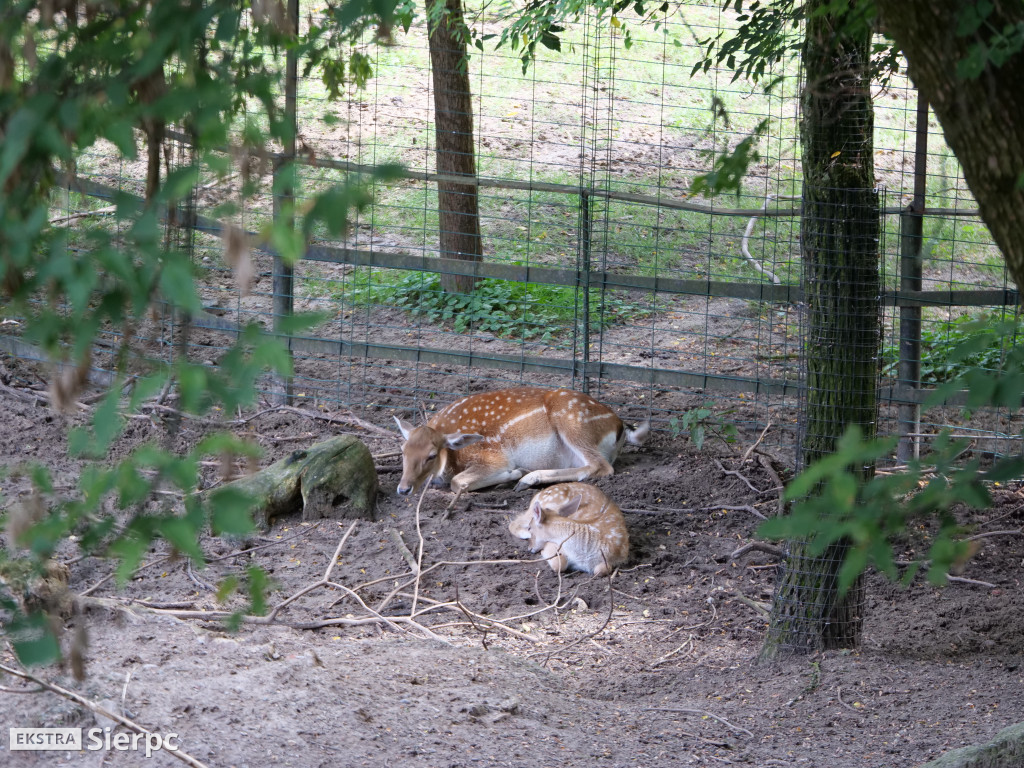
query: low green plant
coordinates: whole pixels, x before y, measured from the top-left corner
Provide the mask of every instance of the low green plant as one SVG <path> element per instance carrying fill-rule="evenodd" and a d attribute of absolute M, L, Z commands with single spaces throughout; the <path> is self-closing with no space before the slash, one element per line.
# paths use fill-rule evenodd
<path fill-rule="evenodd" d="M 1019 318 L 1008 318 L 1000 313 L 985 313 L 962 316 L 946 322 L 925 327 L 921 335 L 921 383 L 933 385 L 945 383 L 963 374 L 972 367 L 994 372 L 1006 370 L 1008 342 L 1024 333 L 1024 322 Z M 882 354 L 882 374 L 893 378 L 898 375 L 899 355 L 899 342 L 895 340 L 885 345 Z"/>
<path fill-rule="evenodd" d="M 311 290 L 320 295 L 334 294 L 350 306 L 391 305 L 433 323 L 450 324 L 457 334 L 472 330 L 492 333 L 498 337 L 553 342 L 574 325 L 582 311 L 575 288 L 487 278 L 479 281 L 473 292 L 466 294 L 444 292 L 438 274 L 415 272 L 384 273 L 363 268 L 353 271 L 341 291 L 325 281 L 311 283 Z M 651 309 L 616 292 L 592 289 L 590 298 L 592 330 L 603 330 L 616 324 L 642 319 L 651 315 Z"/>
<path fill-rule="evenodd" d="M 736 425 L 726 422 L 725 416 L 732 413 L 731 409 L 716 413 L 711 408 L 711 404 L 705 404 L 700 407 L 688 410 L 678 417 L 672 417 L 669 422 L 669 427 L 674 437 L 686 433 L 697 450 L 702 450 L 705 441 L 708 436 L 721 440 L 727 444 L 736 443 L 737 433 Z"/>
<path fill-rule="evenodd" d="M 808 540 L 810 556 L 818 557 L 840 540 L 849 543 L 837 578 L 840 592 L 850 588 L 862 572 L 872 565 L 891 578 L 907 583 L 923 568 L 932 584 L 944 584 L 948 573 L 968 560 L 978 548 L 965 534 L 954 513 L 959 506 L 980 509 L 990 506 L 992 486 L 1020 479 L 1024 473 L 1024 457 L 1017 455 L 999 457 L 988 467 L 978 458 L 962 461 L 970 441 L 950 439 L 946 430 L 932 442 L 928 455 L 910 462 L 902 471 L 877 475 L 865 480 L 863 469 L 892 454 L 896 438 L 866 439 L 858 428 L 850 427 L 838 443 L 835 452 L 814 463 L 787 485 L 783 501 L 792 505 L 788 513 L 761 524 L 757 534 L 770 539 Z M 1019 411 L 1024 390 L 1024 347 L 1011 348 L 994 371 L 972 366 L 964 361 L 982 359 L 991 349 L 1001 347 L 1001 338 L 993 329 L 999 325 L 983 324 L 972 333 L 966 331 L 970 324 L 963 322 L 965 333 L 951 359 L 964 370 L 937 388 L 924 406 L 933 407 L 966 390 L 966 410 L 987 406 Z M 925 552 L 901 574 L 894 552 L 907 532 L 928 521 L 936 526 Z"/>

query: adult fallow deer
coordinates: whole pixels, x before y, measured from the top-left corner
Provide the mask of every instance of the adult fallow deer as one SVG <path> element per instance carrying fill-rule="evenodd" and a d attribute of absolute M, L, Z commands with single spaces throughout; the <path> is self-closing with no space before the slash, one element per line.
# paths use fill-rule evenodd
<path fill-rule="evenodd" d="M 419 428 L 395 416 L 403 438 L 403 471 L 397 493 L 404 495 L 420 489 L 429 478 L 439 485 L 449 483 L 457 498 L 463 493 L 517 479 L 517 490 L 544 483 L 572 482 L 614 474 L 613 463 L 625 441 L 640 446 L 649 433 L 649 422 L 628 430 L 612 410 L 585 394 L 573 391 L 523 387 L 471 395 L 444 408 Z"/>

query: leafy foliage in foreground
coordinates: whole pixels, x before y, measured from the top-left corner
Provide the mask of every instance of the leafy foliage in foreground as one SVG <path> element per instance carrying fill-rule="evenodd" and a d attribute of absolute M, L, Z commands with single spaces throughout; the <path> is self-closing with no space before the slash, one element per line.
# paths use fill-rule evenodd
<path fill-rule="evenodd" d="M 288 50 L 295 51 L 338 92 L 343 77 L 365 82 L 367 62 L 345 56 L 344 45 L 373 27 L 383 36 L 398 19 L 395 0 L 353 0 L 331 11 L 335 24 L 297 33 L 280 2 L 240 0 L 112 0 L 106 3 L 11 0 L 0 13 L 0 311 L 54 362 L 49 399 L 58 408 L 72 408 L 89 379 L 96 336 L 105 332 L 120 340 L 113 354 L 116 379 L 95 410 L 90 424 L 69 434 L 70 453 L 88 462 L 71 493 L 59 488 L 40 465 L 13 469 L 31 479 L 32 493 L 6 502 L 3 522 L 7 548 L 0 550 L 0 634 L 10 639 L 23 664 L 52 662 L 62 651 L 51 620 L 29 600 L 32 584 L 46 577 L 50 558 L 73 534 L 82 553 L 116 559 L 118 580 L 128 579 L 156 538 L 201 566 L 200 532 L 240 534 L 252 529 L 248 499 L 224 491 L 201 502 L 197 494 L 200 459 L 252 455 L 253 446 L 228 434 L 211 436 L 185 455 L 149 444 L 111 465 L 104 464 L 130 413 L 160 395 L 176 406 L 167 422 L 172 437 L 181 418 L 212 417 L 254 404 L 258 379 L 268 371 L 288 376 L 292 365 L 285 345 L 253 326 L 242 331 L 214 368 L 196 364 L 180 354 L 185 345 L 169 347 L 172 358 L 158 361 L 146 357 L 134 334 L 151 313 L 186 317 L 201 310 L 194 267 L 187 252 L 174 246 L 167 220 L 187 218 L 188 200 L 201 177 L 237 172 L 242 180 L 239 197 L 216 211 L 228 230 L 226 256 L 241 276 L 248 271 L 250 255 L 237 227 L 232 244 L 230 219 L 260 187 L 261 175 L 252 169 L 264 165 L 272 147 L 285 144 L 295 133 L 277 99 Z M 74 187 L 78 161 L 100 141 L 111 142 L 126 163 L 140 158 L 138 139 L 145 138 L 147 176 L 144 199 L 119 192 L 113 199 L 117 226 L 77 228 L 73 245 L 66 228 L 49 223 L 51 198 L 63 188 Z M 332 232 L 344 231 L 349 208 L 370 199 L 358 183 L 348 183 L 324 192 L 299 211 L 286 204 L 280 217 L 258 234 L 288 262 L 300 258 L 309 229 L 321 222 Z M 163 140 L 170 125 L 191 138 L 191 159 L 161 157 Z M 251 611 L 263 606 L 264 575 L 251 573 L 246 587 Z M 294 168 L 284 167 L 279 179 L 293 178 Z M 312 320 L 297 319 L 287 333 Z"/>
<path fill-rule="evenodd" d="M 840 589 L 846 591 L 868 567 L 875 567 L 893 579 L 901 578 L 893 550 L 910 529 L 924 523 L 936 526 L 926 557 L 912 564 L 901 577 L 907 584 L 921 568 L 926 568 L 929 581 L 943 585 L 948 573 L 968 560 L 975 551 L 973 543 L 965 539 L 953 513 L 959 505 L 980 509 L 991 506 L 991 486 L 1024 477 L 1024 457 L 1017 455 L 998 458 L 990 467 L 977 458 L 961 464 L 959 460 L 969 444 L 942 434 L 934 441 L 929 455 L 892 474 L 878 475 L 862 482 L 863 468 L 893 453 L 895 438 L 866 440 L 857 428 L 851 428 L 841 439 L 835 453 L 811 465 L 788 485 L 783 499 L 793 506 L 788 514 L 762 524 L 757 533 L 768 538 L 809 540 L 811 556 L 823 554 L 830 545 L 845 538 L 851 544 L 840 572 Z M 967 409 L 991 406 L 1019 411 L 1024 393 L 1024 349 L 1017 347 L 1009 352 L 998 372 L 971 367 L 938 388 L 925 407 L 936 405 L 965 392 Z M 964 359 L 981 359 L 1000 346 L 1000 337 L 984 327 L 960 341 L 957 353 Z"/>

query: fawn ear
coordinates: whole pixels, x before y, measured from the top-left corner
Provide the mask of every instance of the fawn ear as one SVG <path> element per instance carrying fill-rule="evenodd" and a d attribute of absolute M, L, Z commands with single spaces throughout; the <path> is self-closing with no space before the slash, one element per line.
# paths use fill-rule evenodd
<path fill-rule="evenodd" d="M 481 441 L 485 438 L 482 435 L 474 433 L 454 433 L 445 435 L 447 446 L 453 450 L 458 450 Z"/>
<path fill-rule="evenodd" d="M 415 428 L 412 424 L 401 419 L 398 416 L 394 416 L 395 421 L 404 439 L 408 441 L 411 431 Z"/>
<path fill-rule="evenodd" d="M 558 509 L 557 514 L 564 517 L 569 517 L 578 510 L 582 502 L 582 494 L 580 494 L 561 505 Z"/>
<path fill-rule="evenodd" d="M 542 523 L 543 512 L 541 504 L 536 500 L 531 503 L 530 510 L 533 522 L 538 525 Z"/>

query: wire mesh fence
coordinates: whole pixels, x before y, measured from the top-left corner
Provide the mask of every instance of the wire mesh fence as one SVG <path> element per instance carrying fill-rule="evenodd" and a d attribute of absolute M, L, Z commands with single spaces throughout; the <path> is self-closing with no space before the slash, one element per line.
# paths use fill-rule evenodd
<path fill-rule="evenodd" d="M 189 242 L 202 278 L 205 313 L 187 320 L 157 315 L 137 335 L 152 356 L 168 355 L 174 343 L 187 344 L 190 357 L 213 364 L 241 326 L 254 321 L 271 328 L 282 313 L 314 310 L 326 314 L 320 325 L 290 340 L 296 371 L 289 394 L 317 407 L 413 410 L 474 390 L 527 382 L 588 390 L 630 417 L 652 417 L 656 428 L 680 431 L 684 412 L 699 406 L 755 435 L 772 423 L 765 441 L 795 458 L 805 333 L 800 228 L 799 84 L 794 67 L 769 95 L 713 67 L 690 76 L 707 37 L 736 25 L 735 15 L 717 3 L 685 2 L 659 27 L 585 13 L 562 33 L 561 51 L 542 49 L 528 68 L 510 47 L 472 49 L 467 68 L 475 176 L 439 177 L 436 90 L 431 74 L 427 20 L 421 17 L 384 47 L 369 39 L 358 48 L 374 70 L 365 88 L 347 87 L 341 100 L 331 100 L 323 81 L 296 73 L 282 80 L 281 104 L 292 94 L 297 130 L 295 173 L 288 172 L 289 147 L 272 157 L 225 146 L 226 170 L 199 184 L 195 214 L 183 211 L 176 225 L 195 222 Z M 905 78 L 875 88 L 875 172 L 882 214 L 879 254 L 882 315 L 878 432 L 901 434 L 904 459 L 944 425 L 984 440 L 987 451 L 1012 451 L 1016 416 L 992 410 L 963 420 L 952 407 L 920 411 L 921 394 L 956 369 L 949 356 L 969 321 L 1016 314 L 1016 295 L 949 150 Z M 292 194 L 299 212 L 313 195 L 384 162 L 405 168 L 395 181 L 371 181 L 372 203 L 354 216 L 344 241 L 314 229 L 303 259 L 291 270 L 267 250 L 253 254 L 251 275 L 240 274 L 229 241 L 241 231 L 258 232 Z M 145 170 L 98 144 L 54 206 L 54 219 L 76 232 L 100 225 L 115 193 L 142 194 Z M 713 171 L 716 153 L 734 146 L 767 120 L 757 159 L 736 196 L 705 198 L 689 194 L 694 177 Z M 443 246 L 445 211 L 439 209 L 439 184 L 475 192 L 483 260 L 464 260 Z M 503 21 L 478 4 L 466 4 L 466 23 L 478 37 L 501 34 Z M 999 368 L 999 349 L 1017 343 L 1013 335 L 1000 338 L 986 364 Z M 240 189 L 251 184 L 265 191 L 241 206 Z M 171 132 L 170 144 L 187 147 L 187 134 Z M 464 277 L 463 290 L 451 290 L 451 276 Z M 97 354 L 96 368 L 113 367 L 110 359 Z"/>

